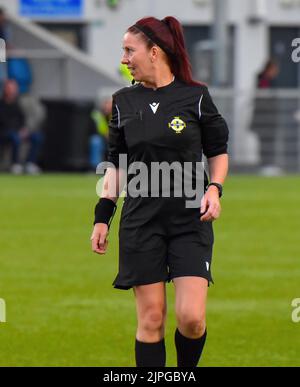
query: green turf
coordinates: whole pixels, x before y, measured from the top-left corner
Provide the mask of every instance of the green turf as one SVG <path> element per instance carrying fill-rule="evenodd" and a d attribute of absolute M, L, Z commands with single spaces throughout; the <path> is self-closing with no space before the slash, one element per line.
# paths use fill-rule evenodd
<path fill-rule="evenodd" d="M 109 252 L 103 257 L 90 252 L 90 238 L 92 214 L 96 198 L 95 190 L 96 178 L 90 175 L 47 175 L 35 177 L 0 175 L 0 297 L 6 300 L 7 322 L 0 324 L 0 366 L 134 366 L 134 341 L 136 326 L 135 306 L 132 290 L 126 291 L 114 289 L 112 283 L 117 273 L 117 243 L 118 211 L 111 230 Z M 228 177 L 225 189 L 222 217 L 215 223 L 215 243 L 213 263 L 214 285 L 209 289 L 208 310 L 208 339 L 200 365 L 208 366 L 300 366 L 300 325 L 291 321 L 291 300 L 300 297 L 300 271 L 299 256 L 300 180 L 298 176 L 279 178 L 263 178 L 244 176 Z M 177 366 L 173 337 L 176 324 L 174 312 L 174 290 L 172 282 L 168 286 L 168 319 L 166 329 L 167 366 Z"/>

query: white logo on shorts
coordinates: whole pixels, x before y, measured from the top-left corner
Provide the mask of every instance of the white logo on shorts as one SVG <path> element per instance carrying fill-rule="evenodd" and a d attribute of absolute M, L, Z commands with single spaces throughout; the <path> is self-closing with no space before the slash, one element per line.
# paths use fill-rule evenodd
<path fill-rule="evenodd" d="M 208 272 L 209 270 L 209 262 L 206 261 L 206 266 Z"/>

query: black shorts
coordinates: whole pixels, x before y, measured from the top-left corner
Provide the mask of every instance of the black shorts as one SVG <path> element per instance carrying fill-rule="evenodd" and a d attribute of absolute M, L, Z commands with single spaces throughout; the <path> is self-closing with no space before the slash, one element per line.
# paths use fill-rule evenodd
<path fill-rule="evenodd" d="M 200 222 L 199 209 L 187 209 L 176 205 L 167 209 L 156 207 L 152 205 L 137 214 L 137 210 L 128 216 L 122 211 L 119 233 L 119 271 L 113 283 L 114 288 L 127 290 L 134 286 L 150 284 L 160 282 L 170 282 L 174 277 L 189 276 L 195 276 L 207 279 L 208 283 L 213 282 L 211 274 L 211 266 L 214 237 L 212 222 Z"/>

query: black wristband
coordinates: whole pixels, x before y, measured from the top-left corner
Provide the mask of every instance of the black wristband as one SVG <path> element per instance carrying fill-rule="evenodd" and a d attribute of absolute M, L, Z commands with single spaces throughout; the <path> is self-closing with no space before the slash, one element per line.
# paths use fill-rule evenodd
<path fill-rule="evenodd" d="M 97 223 L 104 223 L 108 225 L 110 224 L 110 220 L 112 219 L 117 207 L 115 203 L 111 200 L 106 198 L 101 198 L 95 207 L 95 212 L 94 210 L 95 216 L 94 225 Z"/>

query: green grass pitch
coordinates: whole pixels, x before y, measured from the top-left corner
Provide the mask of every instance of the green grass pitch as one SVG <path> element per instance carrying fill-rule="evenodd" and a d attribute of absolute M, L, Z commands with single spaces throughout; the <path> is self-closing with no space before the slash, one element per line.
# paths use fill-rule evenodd
<path fill-rule="evenodd" d="M 0 175 L 0 297 L 6 301 L 6 323 L 0 323 L 0 366 L 134 366 L 134 340 L 136 328 L 135 302 L 132 290 L 126 291 L 114 289 L 112 283 L 117 273 L 117 236 L 120 204 L 109 237 L 109 252 L 103 257 L 90 252 L 90 239 L 93 209 L 97 199 L 95 191 L 96 175 L 62 175 L 27 176 L 15 177 L 7 175 Z M 215 283 L 209 290 L 207 317 L 208 337 L 200 366 L 300 366 L 299 348 L 300 324 L 292 322 L 292 299 L 300 297 L 299 224 L 300 212 L 300 180 L 298 176 L 267 178 L 244 176 L 229 176 L 222 201 L 222 216 L 215 224 L 215 243 L 212 269 Z M 176 325 L 174 310 L 174 290 L 172 282 L 167 284 L 168 306 L 168 318 L 166 328 L 167 366 L 176 366 L 176 356 L 173 338 Z"/>

